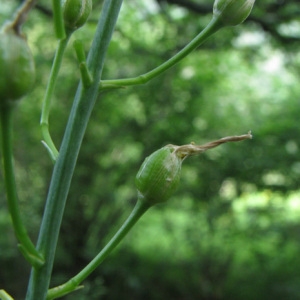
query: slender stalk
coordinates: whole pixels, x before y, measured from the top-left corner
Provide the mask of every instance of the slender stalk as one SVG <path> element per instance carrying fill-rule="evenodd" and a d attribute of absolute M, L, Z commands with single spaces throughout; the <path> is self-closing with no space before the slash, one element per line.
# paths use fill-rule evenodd
<path fill-rule="evenodd" d="M 45 95 L 43 100 L 43 104 L 41 117 L 40 124 L 44 141 L 43 141 L 53 161 L 56 161 L 58 155 L 58 151 L 54 144 L 49 131 L 49 117 L 51 102 L 55 86 L 59 71 L 62 61 L 63 56 L 71 34 L 67 34 L 66 38 L 59 40 L 58 44 L 50 73 Z"/>
<path fill-rule="evenodd" d="M 65 295 L 69 293 L 78 289 L 79 284 L 89 276 L 103 261 L 111 252 L 121 241 L 136 223 L 141 217 L 150 207 L 145 201 L 138 200 L 132 212 L 122 226 L 108 243 L 96 257 L 83 269 L 75 276 L 69 280 L 65 283 L 57 287 L 50 289 L 48 293 L 47 299 L 54 299 Z"/>
<path fill-rule="evenodd" d="M 209 37 L 219 30 L 223 26 L 218 18 L 213 17 L 209 24 L 205 28 L 205 29 L 198 34 L 195 38 L 180 51 L 171 58 L 159 66 L 148 72 L 139 76 L 131 78 L 120 79 L 110 80 L 102 80 L 99 85 L 100 90 L 114 88 L 118 86 L 124 86 L 145 84 L 146 83 L 155 77 L 159 75 L 179 62 L 194 50 L 198 47 Z"/>
<path fill-rule="evenodd" d="M 11 216 L 15 234 L 17 238 L 20 243 L 19 247 L 21 251 L 25 258 L 29 261 L 32 266 L 37 267 L 43 265 L 43 259 L 39 252 L 36 249 L 29 237 L 21 217 L 15 179 L 14 172 L 13 160 L 12 141 L 12 113 L 13 107 L 10 106 L 0 107 L 1 131 L 1 142 L 3 162 L 4 174 L 4 181 L 6 189 L 8 207 Z"/>
<path fill-rule="evenodd" d="M 95 35 L 88 58 L 87 63 L 90 72 L 94 80 L 91 86 L 85 90 L 80 83 L 77 91 L 66 129 L 62 142 L 59 155 L 54 168 L 51 181 L 43 218 L 37 244 L 37 249 L 45 256 L 45 264 L 39 269 L 32 269 L 26 297 L 27 300 L 42 300 L 46 299 L 48 289 L 51 275 L 57 242 L 65 205 L 82 140 L 94 105 L 98 95 L 98 84 L 101 78 L 104 61 L 107 50 L 122 3 L 122 0 L 105 0 Z"/>
<path fill-rule="evenodd" d="M 61 0 L 52 0 L 53 13 L 54 25 L 55 32 L 57 39 L 61 40 L 66 38 L 66 34 L 63 20 L 63 16 L 62 9 Z"/>

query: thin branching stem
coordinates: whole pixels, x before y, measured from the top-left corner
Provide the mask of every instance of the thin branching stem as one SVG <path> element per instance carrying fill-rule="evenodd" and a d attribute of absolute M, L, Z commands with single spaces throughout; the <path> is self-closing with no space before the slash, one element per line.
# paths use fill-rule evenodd
<path fill-rule="evenodd" d="M 161 74 L 179 62 L 198 47 L 209 37 L 223 27 L 220 22 L 218 18 L 213 18 L 210 22 L 203 31 L 202 31 L 190 42 L 180 51 L 168 60 L 159 66 L 148 72 L 139 76 L 131 78 L 118 79 L 112 80 L 103 80 L 100 82 L 99 89 L 102 90 L 108 89 L 125 86 L 137 85 L 144 84 Z"/>
<path fill-rule="evenodd" d="M 48 291 L 48 295 L 47 299 L 54 299 L 62 296 L 75 290 L 79 288 L 79 284 L 89 276 L 103 261 L 122 240 L 136 223 L 141 217 L 150 207 L 147 203 L 140 200 L 138 200 L 132 212 L 124 223 L 113 237 L 99 253 L 92 261 L 75 276 L 69 280 L 65 283 L 57 287 L 53 288 Z"/>
<path fill-rule="evenodd" d="M 58 155 L 58 151 L 51 137 L 49 130 L 49 117 L 51 105 L 52 100 L 55 86 L 62 61 L 65 50 L 69 40 L 71 34 L 67 34 L 66 38 L 59 40 L 52 66 L 43 102 L 41 117 L 40 123 L 42 134 L 44 140 L 43 142 L 50 155 L 51 159 L 55 162 Z"/>
<path fill-rule="evenodd" d="M 19 207 L 19 202 L 17 192 L 13 160 L 12 141 L 12 113 L 13 107 L 8 105 L 0 108 L 1 134 L 1 145 L 3 162 L 4 174 L 4 182 L 6 190 L 8 207 L 10 213 L 15 234 L 17 238 L 20 243 L 19 248 L 24 257 L 28 260 L 31 265 L 37 268 L 43 264 L 43 260 L 42 256 L 36 249 L 31 240 L 23 223 Z"/>

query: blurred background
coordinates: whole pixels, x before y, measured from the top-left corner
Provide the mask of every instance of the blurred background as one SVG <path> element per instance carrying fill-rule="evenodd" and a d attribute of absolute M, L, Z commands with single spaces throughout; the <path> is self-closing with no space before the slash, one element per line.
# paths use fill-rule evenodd
<path fill-rule="evenodd" d="M 238 143 L 227 144 L 184 161 L 180 187 L 168 203 L 153 208 L 147 212 L 121 244 L 84 283 L 85 288 L 63 299 L 145 299 L 154 300 L 167 299 L 182 300 L 205 299 L 300 299 L 300 192 L 299 188 L 300 164 L 299 152 L 300 44 L 300 5 L 297 0 L 266 0 L 257 2 L 250 17 L 241 26 L 224 29 L 213 36 L 202 46 L 173 68 L 147 84 L 103 93 L 97 102 L 83 143 L 68 200 L 57 251 L 51 286 L 61 284 L 74 275 L 96 255 L 128 216 L 136 201 L 134 178 L 144 158 L 168 143 L 180 145 L 192 142 L 200 144 L 226 136 L 244 134 L 252 129 L 253 139 Z M 213 1 L 203 0 L 132 0 L 124 2 L 116 30 L 109 49 L 103 75 L 104 79 L 132 77 L 142 74 L 157 66 L 176 53 L 203 29 L 210 20 Z M 23 28 L 34 55 L 37 68 L 36 86 L 31 94 L 21 101 L 15 115 L 14 149 L 17 181 L 23 218 L 33 240 L 37 238 L 53 164 L 41 143 L 39 121 L 42 101 L 57 42 L 53 30 L 51 4 L 45 0 L 40 0 Z M 94 0 L 94 9 L 87 25 L 75 33 L 67 50 L 56 88 L 50 120 L 50 129 L 56 144 L 60 144 L 79 79 L 79 72 L 72 44 L 75 38 L 80 39 L 88 52 L 93 37 L 103 1 Z M 0 171 L 0 286 L 17 299 L 24 299 L 30 268 L 18 251 L 7 208 L 3 185 L 3 175 Z M 9 17 L 21 1 L 2 0 L 0 7 L 1 25 Z"/>

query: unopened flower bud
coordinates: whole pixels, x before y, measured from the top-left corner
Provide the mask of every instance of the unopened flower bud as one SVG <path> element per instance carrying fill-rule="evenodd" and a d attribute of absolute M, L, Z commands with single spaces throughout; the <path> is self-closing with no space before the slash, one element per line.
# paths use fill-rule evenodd
<path fill-rule="evenodd" d="M 77 29 L 85 24 L 89 16 L 92 9 L 92 0 L 63 0 L 62 6 L 63 10 L 63 16 L 66 28 L 67 28 L 71 30 L 75 30 Z"/>
<path fill-rule="evenodd" d="M 222 22 L 224 26 L 234 26 L 240 24 L 245 21 L 245 20 L 249 15 L 251 11 L 254 4 L 255 0 L 215 0 L 213 8 L 213 14 L 215 18 L 219 18 L 221 22 Z"/>
<path fill-rule="evenodd" d="M 175 191 L 179 184 L 181 169 L 181 164 L 186 157 L 199 154 L 209 149 L 216 147 L 221 144 L 229 142 L 240 141 L 251 138 L 251 133 L 249 132 L 248 134 L 223 138 L 206 144 L 201 146 L 192 143 L 187 145 L 178 146 L 174 145 L 168 145 L 156 151 L 146 158 L 136 176 L 136 185 L 138 192 L 138 197 L 140 200 L 145 202 L 150 206 L 167 201 Z"/>

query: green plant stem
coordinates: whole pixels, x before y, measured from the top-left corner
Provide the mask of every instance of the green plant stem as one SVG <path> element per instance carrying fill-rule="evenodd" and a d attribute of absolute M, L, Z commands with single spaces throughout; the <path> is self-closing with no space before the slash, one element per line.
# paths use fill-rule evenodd
<path fill-rule="evenodd" d="M 48 295 L 47 299 L 54 299 L 65 295 L 69 293 L 78 289 L 79 284 L 89 276 L 103 261 L 111 252 L 121 241 L 136 223 L 141 217 L 150 207 L 148 204 L 143 201 L 138 200 L 132 212 L 125 222 L 113 237 L 96 257 L 83 269 L 75 276 L 65 283 L 57 287 L 53 288 L 48 291 Z"/>
<path fill-rule="evenodd" d="M 146 83 L 155 77 L 159 75 L 179 62 L 198 47 L 209 37 L 219 30 L 219 29 L 223 27 L 221 23 L 218 18 L 213 17 L 209 24 L 205 28 L 205 29 L 198 34 L 195 38 L 180 51 L 171 58 L 159 66 L 152 70 L 144 74 L 131 78 L 120 79 L 110 80 L 101 80 L 99 88 L 101 90 L 115 88 L 121 86 L 125 86 L 145 84 Z"/>
<path fill-rule="evenodd" d="M 0 299 L 3 300 L 14 300 L 5 290 L 1 289 L 0 292 Z"/>
<path fill-rule="evenodd" d="M 54 167 L 43 218 L 37 244 L 37 248 L 43 255 L 45 259 L 45 264 L 39 269 L 32 269 L 26 296 L 26 300 L 45 300 L 47 295 L 59 233 L 66 201 L 81 144 L 90 116 L 98 95 L 98 83 L 100 82 L 105 56 L 118 16 L 122 4 L 122 0 L 105 0 L 93 42 L 87 60 L 87 65 L 92 76 L 95 79 L 89 88 L 84 89 L 80 82 L 74 101 L 60 149 L 60 153 Z"/>
<path fill-rule="evenodd" d="M 64 39 L 65 39 L 66 35 L 63 18 L 63 14 L 62 9 L 61 0 L 52 0 L 53 13 L 54 25 L 55 32 L 57 39 L 61 40 Z"/>
<path fill-rule="evenodd" d="M 44 95 L 42 110 L 40 123 L 42 134 L 44 141 L 43 141 L 53 161 L 56 161 L 58 155 L 58 151 L 54 144 L 49 131 L 49 118 L 51 103 L 52 96 L 54 91 L 55 85 L 58 75 L 62 61 L 63 56 L 71 34 L 69 34 L 63 39 L 59 40 L 51 70 L 49 77 L 48 84 L 46 90 L 45 97 Z"/>
<path fill-rule="evenodd" d="M 41 266 L 43 263 L 43 258 L 39 252 L 36 249 L 29 237 L 21 217 L 15 179 L 14 172 L 13 160 L 12 143 L 12 113 L 13 107 L 11 106 L 0 107 L 1 129 L 1 142 L 3 162 L 4 174 L 4 181 L 6 189 L 7 199 L 8 206 L 12 221 L 14 229 L 15 234 L 17 238 L 20 243 L 19 247 L 22 253 L 32 266 L 37 267 Z"/>
<path fill-rule="evenodd" d="M 83 45 L 80 40 L 75 40 L 74 44 L 73 45 L 76 53 L 77 59 L 79 63 L 79 67 L 81 75 L 81 78 L 84 88 L 87 88 L 92 84 L 93 80 L 93 79 L 88 69 L 86 63 L 86 59 Z"/>

